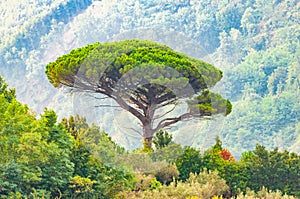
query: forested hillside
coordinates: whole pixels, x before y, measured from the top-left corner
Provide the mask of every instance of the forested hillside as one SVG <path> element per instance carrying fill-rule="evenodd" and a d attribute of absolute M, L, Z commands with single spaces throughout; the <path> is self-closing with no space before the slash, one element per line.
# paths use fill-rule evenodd
<path fill-rule="evenodd" d="M 12 3 L 8 1 L 1 1 L 0 6 L 1 19 L 0 72 L 12 87 L 17 87 L 17 98 L 40 113 L 46 106 L 55 109 L 60 118 L 75 114 L 71 96 L 53 88 L 46 79 L 44 72 L 47 64 L 73 49 L 91 43 L 133 38 L 153 40 L 166 44 L 178 51 L 184 52 L 188 55 L 208 61 L 223 71 L 223 80 L 214 88 L 233 102 L 232 112 L 228 117 L 194 124 L 184 124 L 171 129 L 174 135 L 174 139 L 179 143 L 205 149 L 213 145 L 215 137 L 219 135 L 225 147 L 238 157 L 241 151 L 254 150 L 256 143 L 262 144 L 270 149 L 276 146 L 300 153 L 300 125 L 299 121 L 300 97 L 299 89 L 300 19 L 300 2 L 296 0 L 241 0 L 231 1 L 203 0 L 163 1 L 159 0 L 147 1 L 142 0 L 136 1 L 105 0 L 101 1 L 77 0 L 67 1 L 16 1 Z M 134 134 L 127 129 L 122 129 L 122 124 L 127 122 L 124 118 L 120 121 L 113 120 L 116 114 L 108 109 L 98 112 L 102 121 L 95 121 L 112 136 L 118 143 L 129 148 L 134 148 L 138 146 L 141 138 L 133 138 Z"/>
<path fill-rule="evenodd" d="M 286 151 L 280 152 L 277 148 L 267 151 L 263 145 L 257 145 L 254 150 L 243 153 L 241 160 L 236 160 L 229 150 L 224 147 L 220 139 L 216 138 L 214 145 L 207 150 L 203 151 L 190 147 L 184 147 L 172 141 L 172 135 L 165 131 L 158 132 L 154 138 L 155 149 L 146 151 L 141 148 L 131 151 L 125 149 L 116 144 L 107 134 L 94 124 L 88 125 L 85 119 L 77 115 L 58 121 L 56 113 L 52 110 L 46 109 L 38 116 L 26 106 L 15 99 L 16 90 L 9 87 L 0 76 L 0 198 L 18 199 L 25 198 L 35 199 L 66 198 L 99 198 L 103 199 L 124 198 L 140 198 L 155 199 L 164 198 L 181 199 L 240 198 L 245 199 L 256 198 L 293 199 L 300 196 L 300 155 Z"/>

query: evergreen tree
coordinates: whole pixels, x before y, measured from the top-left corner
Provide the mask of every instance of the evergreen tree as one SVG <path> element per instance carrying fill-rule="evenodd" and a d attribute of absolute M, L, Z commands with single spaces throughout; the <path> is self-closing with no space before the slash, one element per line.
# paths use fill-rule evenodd
<path fill-rule="evenodd" d="M 46 73 L 49 80 L 55 87 L 65 86 L 82 91 L 102 94 L 114 100 L 119 106 L 132 114 L 140 121 L 142 128 L 142 133 L 145 148 L 152 148 L 152 138 L 157 131 L 183 120 L 194 118 L 201 118 L 218 114 L 228 115 L 231 111 L 231 105 L 230 101 L 224 99 L 218 94 L 212 93 L 208 89 L 214 86 L 222 77 L 222 72 L 211 65 L 202 61 L 194 59 L 180 53 L 174 51 L 167 46 L 148 41 L 130 40 L 102 44 L 98 43 L 74 50 L 69 53 L 59 58 L 54 62 L 47 64 Z M 165 110 L 181 102 L 187 102 L 188 108 L 186 111 L 178 116 L 166 116 L 175 109 Z"/>

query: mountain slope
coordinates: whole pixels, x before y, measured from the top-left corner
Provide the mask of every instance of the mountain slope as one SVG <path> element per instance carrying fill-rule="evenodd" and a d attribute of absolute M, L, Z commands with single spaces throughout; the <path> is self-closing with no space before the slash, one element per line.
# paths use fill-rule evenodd
<path fill-rule="evenodd" d="M 212 0 L 163 1 L 159 0 L 147 1 L 142 0 L 136 1 L 102 0 L 104 1 L 70 0 L 66 2 L 58 1 L 39 1 L 35 5 L 28 1 L 17 5 L 26 8 L 25 16 L 29 24 L 23 24 L 22 19 L 14 18 L 16 9 L 6 9 L 7 1 L 2 2 L 0 13 L 11 20 L 1 31 L 2 38 L 9 38 L 5 42 L 1 40 L 1 62 L 0 73 L 6 78 L 10 85 L 17 88 L 18 98 L 32 107 L 39 112 L 46 106 L 52 107 L 62 116 L 74 113 L 72 98 L 63 93 L 52 88 L 46 79 L 44 73 L 45 65 L 51 61 L 75 48 L 98 41 L 107 41 L 134 38 L 154 40 L 168 45 L 177 50 L 212 63 L 224 71 L 224 79 L 214 88 L 234 102 L 232 114 L 227 118 L 220 118 L 215 121 L 194 122 L 192 129 L 190 123 L 171 129 L 175 133 L 174 137 L 181 143 L 206 148 L 213 143 L 216 135 L 220 135 L 224 141 L 224 145 L 236 154 L 254 148 L 257 141 L 270 148 L 275 146 L 299 152 L 298 144 L 300 139 L 299 124 L 299 72 L 300 2 L 295 0 L 237 0 L 232 2 Z M 98 118 L 102 127 L 112 134 L 114 138 L 129 148 L 137 147 L 140 138 L 122 127 L 126 120 L 111 120 L 118 117 L 119 113 L 107 109 L 102 111 L 94 111 Z"/>

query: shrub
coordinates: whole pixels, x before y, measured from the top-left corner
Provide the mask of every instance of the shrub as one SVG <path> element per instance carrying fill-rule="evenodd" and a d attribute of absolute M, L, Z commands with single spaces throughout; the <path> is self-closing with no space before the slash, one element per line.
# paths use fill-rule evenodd
<path fill-rule="evenodd" d="M 157 189 L 153 190 L 149 190 L 136 192 L 132 192 L 125 197 L 131 199 L 167 199 L 165 198 L 172 199 L 177 199 L 196 198 L 209 199 L 215 196 L 220 195 L 226 194 L 230 188 L 226 184 L 225 180 L 219 177 L 217 172 L 209 172 L 205 171 L 199 175 L 195 174 L 191 174 L 189 179 L 185 183 L 181 181 L 177 182 L 175 181 L 171 182 L 169 186 L 164 185 Z"/>
<path fill-rule="evenodd" d="M 173 179 L 178 177 L 179 176 L 179 172 L 175 164 L 171 164 L 166 167 L 164 167 L 160 169 L 156 172 L 155 176 L 157 179 L 158 180 L 164 184 L 169 184 Z"/>

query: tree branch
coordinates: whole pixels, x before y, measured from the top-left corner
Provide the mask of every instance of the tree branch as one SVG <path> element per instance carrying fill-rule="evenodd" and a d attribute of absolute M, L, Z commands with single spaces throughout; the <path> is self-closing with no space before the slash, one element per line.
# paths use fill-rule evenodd
<path fill-rule="evenodd" d="M 156 131 L 165 127 L 176 123 L 185 119 L 190 118 L 188 117 L 192 116 L 192 113 L 188 112 L 189 113 L 185 113 L 178 117 L 170 118 L 166 118 L 160 121 L 155 129 L 155 131 Z"/>
<path fill-rule="evenodd" d="M 143 115 L 137 110 L 132 107 L 125 102 L 120 96 L 116 95 L 114 97 L 115 100 L 120 106 L 121 107 L 126 110 L 133 114 L 136 117 L 143 123 L 145 119 Z"/>
<path fill-rule="evenodd" d="M 165 116 L 169 113 L 173 111 L 176 107 L 176 105 L 174 105 L 171 109 L 163 114 L 157 116 L 152 119 L 155 120 L 161 118 Z"/>
<path fill-rule="evenodd" d="M 133 128 L 125 127 L 123 128 L 125 128 L 133 131 L 137 133 L 142 136 L 142 133 L 141 133 L 137 130 Z"/>
<path fill-rule="evenodd" d="M 88 95 L 94 98 L 95 99 L 99 100 L 110 99 L 110 97 L 97 97 L 90 95 Z"/>
<path fill-rule="evenodd" d="M 122 108 L 120 106 L 106 105 L 97 105 L 93 107 L 99 108 L 97 107 L 104 107 L 117 108 Z"/>
<path fill-rule="evenodd" d="M 169 100 L 171 101 L 165 101 L 167 102 L 158 105 L 157 108 L 158 109 L 168 105 L 176 103 L 177 99 L 178 98 L 174 98 L 174 99 Z"/>

